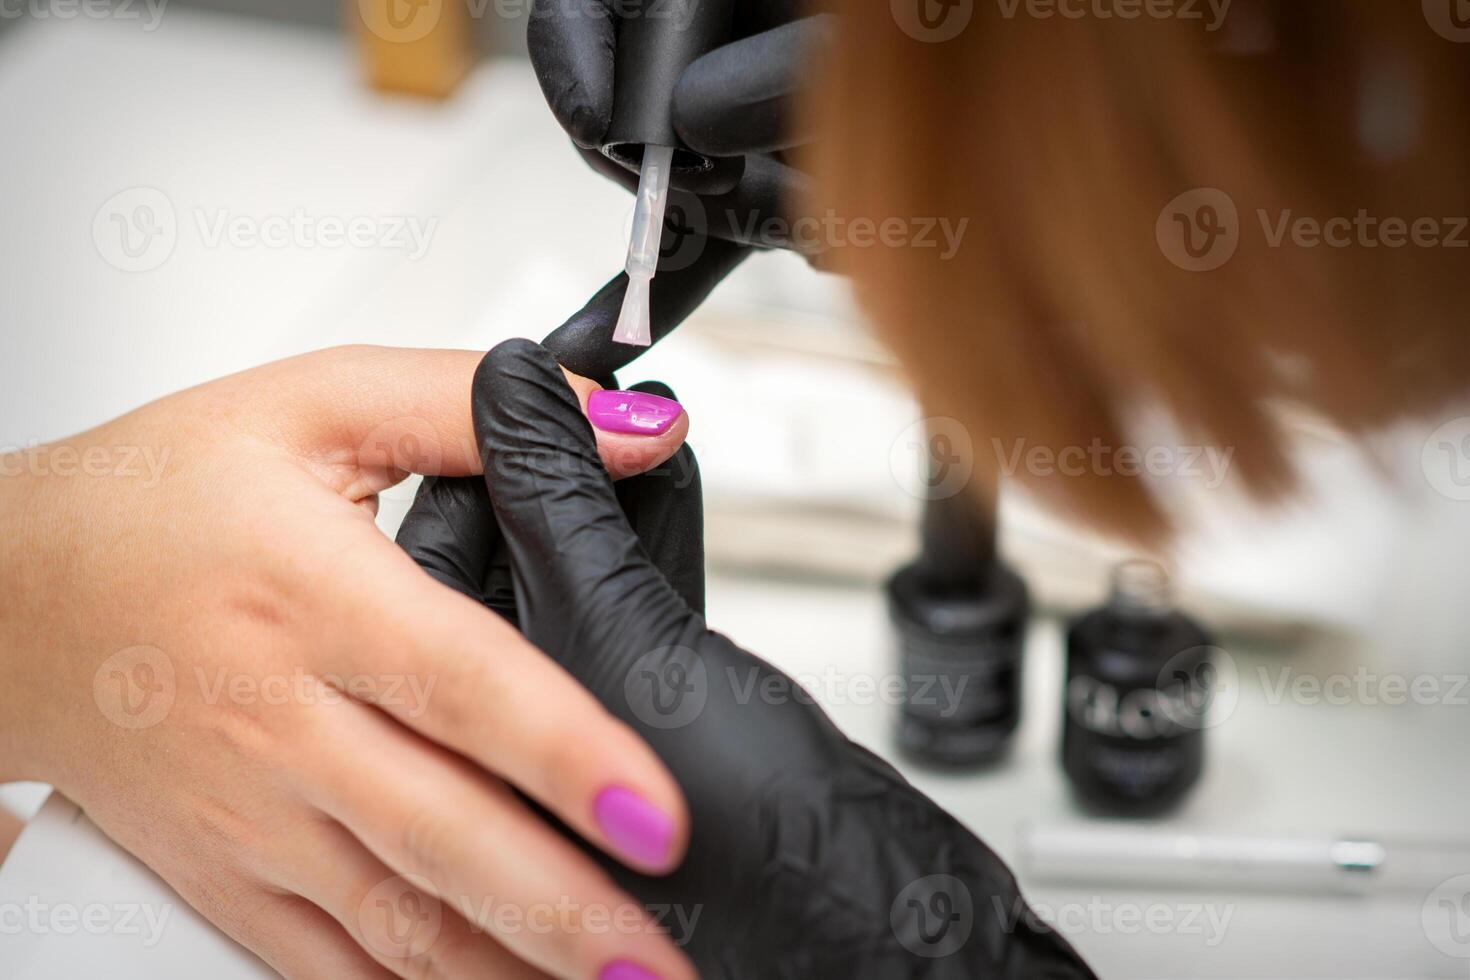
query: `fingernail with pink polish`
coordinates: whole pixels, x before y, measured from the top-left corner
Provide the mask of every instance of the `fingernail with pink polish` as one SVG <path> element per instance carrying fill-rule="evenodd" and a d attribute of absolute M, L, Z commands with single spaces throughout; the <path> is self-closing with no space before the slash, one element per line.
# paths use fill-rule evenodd
<path fill-rule="evenodd" d="M 615 961 L 605 966 L 599 974 L 599 980 L 660 980 L 655 974 L 629 961 Z"/>
<path fill-rule="evenodd" d="M 674 834 L 674 823 L 672 818 L 637 794 L 621 787 L 609 787 L 601 792 L 594 802 L 594 817 L 613 849 L 624 857 L 645 868 L 662 869 L 668 865 Z"/>
<path fill-rule="evenodd" d="M 659 396 L 635 391 L 599 390 L 591 393 L 588 402 L 588 416 L 594 427 L 609 432 L 654 435 L 665 432 L 684 411 L 678 402 Z"/>

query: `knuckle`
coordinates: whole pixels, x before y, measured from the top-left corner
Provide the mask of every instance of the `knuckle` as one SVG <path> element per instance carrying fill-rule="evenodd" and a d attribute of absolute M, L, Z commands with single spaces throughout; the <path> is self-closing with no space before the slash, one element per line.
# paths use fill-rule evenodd
<path fill-rule="evenodd" d="M 453 865 L 452 855 L 458 835 L 451 821 L 447 819 L 440 808 L 432 803 L 426 803 L 410 814 L 402 825 L 400 845 L 412 872 L 427 879 L 436 892 L 444 894 L 443 884 L 446 874 Z"/>
<path fill-rule="evenodd" d="M 548 717 L 528 732 L 526 750 L 532 761 L 531 771 L 540 782 L 545 796 L 550 800 L 569 805 L 582 796 L 584 778 L 590 759 L 588 745 L 606 745 L 612 738 L 606 719 L 577 711 L 557 713 L 554 717 Z"/>
<path fill-rule="evenodd" d="M 456 929 L 444 929 L 418 962 L 418 980 L 450 980 L 470 975 L 469 965 L 474 962 L 473 949 L 475 937 L 467 932 Z"/>

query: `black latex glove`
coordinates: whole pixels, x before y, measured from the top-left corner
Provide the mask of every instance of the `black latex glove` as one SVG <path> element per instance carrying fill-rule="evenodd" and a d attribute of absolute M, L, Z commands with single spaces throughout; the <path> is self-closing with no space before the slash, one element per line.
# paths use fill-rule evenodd
<path fill-rule="evenodd" d="M 528 341 L 507 341 L 488 353 L 475 377 L 473 407 L 486 476 L 457 512 L 450 498 L 420 498 L 399 540 L 436 578 L 515 615 L 525 635 L 578 679 L 657 751 L 682 786 L 690 805 L 692 834 L 688 858 L 669 878 L 646 878 L 596 855 L 624 887 L 644 902 L 701 910 L 693 934 L 682 936 L 704 980 L 1078 978 L 1094 976 L 1063 939 L 1035 922 L 1003 862 L 968 831 L 880 760 L 848 740 L 783 674 L 704 626 L 701 493 L 688 446 L 663 469 L 613 485 L 600 463 L 591 428 L 550 352 Z M 487 494 L 495 517 L 483 516 Z"/>
<path fill-rule="evenodd" d="M 793 247 L 788 227 L 767 220 L 790 216 L 787 209 L 799 196 L 807 177 L 790 165 L 785 153 L 809 140 L 795 129 L 792 106 L 803 72 L 834 29 L 830 15 L 805 16 L 806 4 L 796 0 L 736 0 L 732 42 L 699 58 L 685 70 L 674 93 L 673 127 L 688 147 L 715 160 L 714 169 L 700 173 L 675 173 L 674 189 L 691 192 L 698 207 L 685 200 L 681 207 L 697 213 L 684 216 L 714 237 L 762 247 Z M 593 167 L 633 191 L 638 175 L 599 152 L 612 120 L 617 12 L 627 7 L 627 0 L 535 0 L 528 28 L 528 47 L 533 67 L 553 113 Z M 680 211 L 681 202 L 677 194 L 671 198 L 670 211 Z"/>
<path fill-rule="evenodd" d="M 655 343 L 677 326 L 755 248 L 791 248 L 800 243 L 804 254 L 816 261 L 820 243 L 793 241 L 790 209 L 802 197 L 808 177 L 791 165 L 785 153 L 809 140 L 793 126 L 792 104 L 804 70 L 834 29 L 831 15 L 804 16 L 804 4 L 796 0 L 737 0 L 734 41 L 698 59 L 685 71 L 674 96 L 674 125 L 688 146 L 715 159 L 715 168 L 703 174 L 675 173 L 668 206 L 658 274 L 652 286 L 652 335 Z M 617 8 L 627 0 L 535 0 L 528 29 L 530 58 L 550 107 L 593 169 L 635 192 L 639 176 L 599 152 L 612 118 Z M 642 352 L 639 348 L 611 343 L 609 336 L 628 284 L 626 274 L 618 275 L 546 342 L 569 370 L 601 381 Z"/>

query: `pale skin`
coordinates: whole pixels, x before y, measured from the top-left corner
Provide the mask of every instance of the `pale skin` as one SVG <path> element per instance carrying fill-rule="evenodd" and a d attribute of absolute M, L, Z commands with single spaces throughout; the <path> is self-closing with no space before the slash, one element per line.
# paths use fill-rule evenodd
<path fill-rule="evenodd" d="M 532 813 L 509 786 L 540 802 L 592 843 L 621 859 L 594 819 L 593 800 L 607 786 L 625 786 L 673 818 L 676 837 L 666 872 L 683 856 L 689 821 L 679 788 L 650 749 L 501 618 L 429 578 L 373 524 L 377 495 L 413 472 L 453 476 L 479 473 L 469 402 L 477 352 L 341 348 L 293 358 L 181 392 L 40 452 L 5 457 L 0 493 L 0 779 L 51 782 L 212 922 L 288 978 L 593 978 L 610 962 L 628 960 L 667 980 L 695 980 L 688 960 L 593 862 Z M 641 472 L 667 459 L 685 439 L 687 415 L 661 436 L 599 434 L 599 450 L 615 478 Z M 158 475 L 125 460 L 141 448 L 166 461 Z M 584 405 L 593 382 L 569 376 Z"/>

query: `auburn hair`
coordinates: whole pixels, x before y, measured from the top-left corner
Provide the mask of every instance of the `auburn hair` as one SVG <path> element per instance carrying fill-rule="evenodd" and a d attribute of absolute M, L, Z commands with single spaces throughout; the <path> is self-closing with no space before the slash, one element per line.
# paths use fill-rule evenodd
<path fill-rule="evenodd" d="M 1212 30 L 1202 1 L 1136 4 L 1097 0 L 961 0 L 939 10 L 970 18 L 956 36 L 940 40 L 899 14 L 933 0 L 828 0 L 840 6 L 840 31 L 805 110 L 822 137 L 809 152 L 817 189 L 806 207 L 854 218 L 969 221 L 956 253 L 891 241 L 833 248 L 831 265 L 853 277 L 860 298 L 930 412 L 960 420 L 973 436 L 976 465 L 993 473 L 1001 462 L 989 447 L 1017 442 L 1053 448 L 1130 445 L 1139 412 L 1161 407 L 1184 438 L 1231 451 L 1232 478 L 1259 499 L 1280 498 L 1294 481 L 1275 404 L 1303 405 L 1356 436 L 1405 415 L 1426 413 L 1470 389 L 1470 231 L 1470 44 L 1454 43 L 1418 3 L 1377 0 L 1235 0 Z M 1040 496 L 1103 529 L 1146 543 L 1162 541 L 1172 522 L 1144 479 L 1094 468 L 1069 476 L 1027 472 L 1014 474 Z"/>

